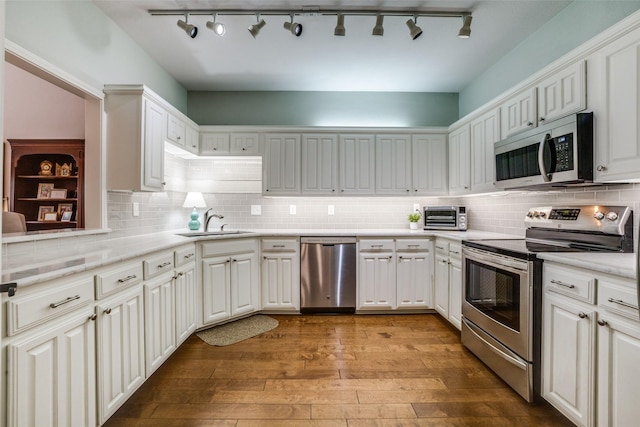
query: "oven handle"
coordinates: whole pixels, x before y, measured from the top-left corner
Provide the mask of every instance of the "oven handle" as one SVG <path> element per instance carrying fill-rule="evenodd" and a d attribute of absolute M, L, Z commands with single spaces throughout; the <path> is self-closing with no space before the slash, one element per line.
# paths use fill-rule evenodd
<path fill-rule="evenodd" d="M 528 270 L 528 263 L 508 257 L 492 254 L 467 247 L 463 247 L 463 254 L 466 258 L 482 262 L 491 266 L 516 273 L 527 272 Z"/>
<path fill-rule="evenodd" d="M 504 352 L 507 351 L 513 353 L 505 347 L 503 352 L 497 348 L 491 343 L 485 339 L 479 334 L 475 330 L 475 326 L 469 323 L 470 322 L 463 318 L 462 320 L 465 324 L 470 332 L 478 339 L 484 343 L 488 348 L 498 356 L 503 359 L 520 369 L 525 370 L 528 368 L 528 364 L 523 361 Z"/>

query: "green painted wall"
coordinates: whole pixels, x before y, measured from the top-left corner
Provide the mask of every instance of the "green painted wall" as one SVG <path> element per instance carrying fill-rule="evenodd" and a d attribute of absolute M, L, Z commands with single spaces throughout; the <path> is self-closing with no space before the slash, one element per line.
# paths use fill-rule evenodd
<path fill-rule="evenodd" d="M 617 1 L 601 0 L 577 0 L 570 4 L 546 24 L 516 47 L 490 68 L 461 91 L 459 96 L 461 118 L 484 104 L 587 41 L 640 8 L 640 1 L 634 0 Z"/>
<path fill-rule="evenodd" d="M 90 1 L 64 1 L 6 0 L 6 38 L 74 76 L 99 89 L 105 84 L 145 84 L 177 108 L 186 113 L 187 107 L 187 91 L 162 68 L 136 43 Z"/>
<path fill-rule="evenodd" d="M 188 116 L 201 125 L 271 125 L 294 126 L 378 126 L 401 127 L 447 126 L 458 119 L 458 95 L 454 93 L 408 93 L 386 92 L 213 92 L 197 91 L 188 93 Z"/>

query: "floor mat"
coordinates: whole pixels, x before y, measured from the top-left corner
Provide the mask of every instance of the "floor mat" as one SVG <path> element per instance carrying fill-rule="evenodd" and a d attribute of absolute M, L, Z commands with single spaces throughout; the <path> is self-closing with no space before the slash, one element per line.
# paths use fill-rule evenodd
<path fill-rule="evenodd" d="M 278 321 L 266 315 L 255 315 L 250 317 L 242 319 L 236 321 L 197 332 L 196 335 L 205 342 L 210 345 L 219 346 L 225 346 L 233 344 L 261 334 L 271 330 L 278 326 Z"/>

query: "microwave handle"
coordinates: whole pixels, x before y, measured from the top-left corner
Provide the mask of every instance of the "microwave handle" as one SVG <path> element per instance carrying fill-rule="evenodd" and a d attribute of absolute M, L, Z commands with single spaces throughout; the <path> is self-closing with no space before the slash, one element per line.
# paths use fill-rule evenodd
<path fill-rule="evenodd" d="M 550 139 L 551 139 L 551 135 L 547 132 L 544 137 L 539 146 L 538 157 L 539 169 L 543 178 L 544 182 L 550 182 L 551 180 L 550 174 L 546 171 L 544 163 L 544 151 L 545 147 Z"/>

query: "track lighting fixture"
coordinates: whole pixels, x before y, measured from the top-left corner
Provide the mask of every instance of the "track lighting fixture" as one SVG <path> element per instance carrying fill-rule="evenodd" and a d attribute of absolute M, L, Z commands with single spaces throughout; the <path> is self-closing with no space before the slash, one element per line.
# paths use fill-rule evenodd
<path fill-rule="evenodd" d="M 346 32 L 344 25 L 344 14 L 341 13 L 337 15 L 337 22 L 336 26 L 334 30 L 334 35 L 337 36 L 345 36 Z"/>
<path fill-rule="evenodd" d="M 182 28 L 189 37 L 194 38 L 197 36 L 198 31 L 197 27 L 191 24 L 188 24 L 188 15 L 185 15 L 185 20 L 178 20 L 177 23 L 178 27 Z"/>
<path fill-rule="evenodd" d="M 423 31 L 422 30 L 418 25 L 417 27 L 417 17 L 414 17 L 414 20 L 410 19 L 406 21 L 406 24 L 410 30 L 410 35 L 412 39 L 413 40 L 414 40 L 421 36 Z"/>
<path fill-rule="evenodd" d="M 462 15 L 463 22 L 463 26 L 460 29 L 458 35 L 459 38 L 461 38 L 465 39 L 470 37 L 471 31 L 470 25 L 471 25 L 472 18 L 471 14 L 466 13 Z"/>
<path fill-rule="evenodd" d="M 303 28 L 301 24 L 294 22 L 293 21 L 294 18 L 292 14 L 291 17 L 291 22 L 285 22 L 284 24 L 284 28 L 289 31 L 295 36 L 298 37 L 301 35 Z"/>
<path fill-rule="evenodd" d="M 260 15 L 256 15 L 257 23 L 252 25 L 248 27 L 248 30 L 253 37 L 256 38 L 259 33 L 259 32 L 266 24 L 267 23 L 263 20 L 265 19 L 260 19 Z"/>
<path fill-rule="evenodd" d="M 224 24 L 216 21 L 217 17 L 217 14 L 213 14 L 213 21 L 210 21 L 206 22 L 206 27 L 213 31 L 216 35 L 220 36 L 224 36 L 226 32 L 226 28 Z"/>
<path fill-rule="evenodd" d="M 377 15 L 376 20 L 376 24 L 373 29 L 372 34 L 372 35 L 377 36 L 383 36 L 384 32 L 383 23 L 384 16 L 382 15 Z"/>

